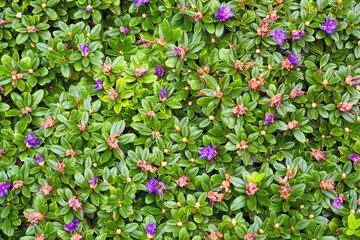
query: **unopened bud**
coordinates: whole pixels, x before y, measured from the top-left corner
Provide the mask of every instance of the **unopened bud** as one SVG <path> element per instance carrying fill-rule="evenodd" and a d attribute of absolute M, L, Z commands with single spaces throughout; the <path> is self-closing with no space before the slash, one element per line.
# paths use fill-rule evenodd
<path fill-rule="evenodd" d="M 191 73 L 193 71 L 190 69 L 188 69 L 188 73 Z"/>
<path fill-rule="evenodd" d="M 169 151 L 168 149 L 164 149 L 163 151 L 166 155 L 167 153 L 168 155 Z"/>
<path fill-rule="evenodd" d="M 346 173 L 342 173 L 342 180 L 345 180 L 346 178 Z"/>
<path fill-rule="evenodd" d="M 260 49 L 256 49 L 256 53 L 258 54 L 262 51 Z"/>
<path fill-rule="evenodd" d="M 216 42 L 216 41 L 213 37 L 211 40 L 212 45 L 213 44 L 217 43 Z"/>
<path fill-rule="evenodd" d="M 166 210 L 164 209 L 162 209 L 162 213 L 163 215 L 166 214 Z"/>
<path fill-rule="evenodd" d="M 89 38 L 91 37 L 91 34 L 89 33 L 88 32 L 86 36 L 88 37 L 86 38 Z"/>
<path fill-rule="evenodd" d="M 279 222 L 278 224 L 277 222 L 274 226 L 275 229 L 278 229 L 280 226 Z"/>
<path fill-rule="evenodd" d="M 183 223 L 182 222 L 178 222 L 177 225 L 178 227 L 182 227 Z"/>
<path fill-rule="evenodd" d="M 166 161 L 162 161 L 164 162 L 161 162 L 161 167 L 166 167 L 167 166 L 167 162 Z"/>
<path fill-rule="evenodd" d="M 231 222 L 233 227 L 235 227 L 237 223 L 237 222 L 235 218 L 232 218 Z"/>
<path fill-rule="evenodd" d="M 347 134 L 348 133 L 350 132 L 350 129 L 346 127 L 344 130 Z"/>
<path fill-rule="evenodd" d="M 132 181 L 131 177 L 127 177 L 127 180 L 125 181 L 130 182 Z"/>
<path fill-rule="evenodd" d="M 304 207 L 304 205 L 300 205 L 300 207 L 298 208 L 303 209 Z"/>
<path fill-rule="evenodd" d="M 50 51 L 54 50 L 51 46 L 50 48 L 49 46 L 48 51 Z"/>
<path fill-rule="evenodd" d="M 321 138 L 324 139 L 327 137 L 324 135 L 322 135 Z"/>
<path fill-rule="evenodd" d="M 185 137 L 181 139 L 183 140 L 182 141 L 185 143 L 189 140 Z"/>
<path fill-rule="evenodd" d="M 44 165 L 44 162 L 40 162 L 39 165 L 41 167 L 45 166 Z"/>
<path fill-rule="evenodd" d="M 186 86 L 185 89 L 187 91 L 190 89 L 189 86 Z"/>
<path fill-rule="evenodd" d="M 317 103 L 313 102 L 315 103 L 312 103 L 312 108 L 316 108 L 317 107 Z"/>
<path fill-rule="evenodd" d="M 180 127 L 178 126 L 175 127 L 176 132 L 179 132 L 180 131 Z"/>
<path fill-rule="evenodd" d="M 328 85 L 328 81 L 326 79 L 322 81 L 322 86 L 324 86 Z"/>
<path fill-rule="evenodd" d="M 310 22 L 308 21 L 307 22 L 306 20 L 305 25 L 307 28 L 310 24 Z"/>
<path fill-rule="evenodd" d="M 93 163 L 93 167 L 96 168 L 98 167 L 97 163 Z"/>
<path fill-rule="evenodd" d="M 171 71 L 175 73 L 176 71 L 176 69 L 171 69 L 173 70 Z"/>
<path fill-rule="evenodd" d="M 189 101 L 188 104 L 190 106 L 194 103 L 191 101 Z"/>
<path fill-rule="evenodd" d="M 88 110 L 89 114 L 92 114 L 94 112 L 92 111 L 94 110 L 90 109 Z"/>
<path fill-rule="evenodd" d="M 40 6 L 42 6 L 42 8 L 46 8 L 47 5 L 44 3 Z"/>
<path fill-rule="evenodd" d="M 286 169 L 289 170 L 291 169 L 291 166 L 289 165 L 288 164 Z"/>
<path fill-rule="evenodd" d="M 274 70 L 273 69 L 271 65 L 268 65 L 268 70 L 270 71 Z"/>
<path fill-rule="evenodd" d="M 144 12 L 142 15 L 143 18 L 146 18 L 146 14 Z"/>
<path fill-rule="evenodd" d="M 196 159 L 192 158 L 191 157 L 190 162 L 194 163 L 196 161 L 194 160 Z"/>
<path fill-rule="evenodd" d="M 261 234 L 263 234 L 265 231 L 262 229 L 260 229 L 259 232 Z"/>
<path fill-rule="evenodd" d="M 216 118 L 212 115 L 210 115 L 209 118 L 210 121 L 214 120 Z"/>
<path fill-rule="evenodd" d="M 191 4 L 191 8 L 196 9 L 197 8 L 196 4 Z"/>
<path fill-rule="evenodd" d="M 266 131 L 262 130 L 261 133 L 261 135 L 264 135 L 262 136 L 266 135 Z"/>
<path fill-rule="evenodd" d="M 120 230 L 122 229 L 117 229 L 116 232 L 117 235 L 120 235 L 122 231 Z"/>
<path fill-rule="evenodd" d="M 354 215 L 355 214 L 355 210 L 353 209 L 351 210 L 350 211 L 350 215 Z"/>
<path fill-rule="evenodd" d="M 313 213 L 312 215 L 311 213 L 309 216 L 309 219 L 313 219 L 314 217 Z"/>

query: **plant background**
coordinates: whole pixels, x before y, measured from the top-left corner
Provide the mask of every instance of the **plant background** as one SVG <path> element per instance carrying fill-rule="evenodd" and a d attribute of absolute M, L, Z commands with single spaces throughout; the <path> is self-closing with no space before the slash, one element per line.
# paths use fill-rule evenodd
<path fill-rule="evenodd" d="M 283 0 L 186 1 L 151 0 L 135 9 L 133 1 L 107 0 L 36 0 L 12 1 L 0 0 L 0 19 L 12 21 L 0 22 L 0 86 L 0 148 L 4 150 L 0 165 L 0 182 L 12 183 L 20 179 L 24 184 L 0 199 L 0 234 L 5 239 L 32 239 L 42 233 L 49 239 L 70 239 L 73 235 L 62 229 L 76 217 L 81 221 L 77 232 L 85 239 L 146 239 L 146 225 L 157 222 L 155 239 L 205 239 L 212 233 L 220 232 L 224 239 L 244 239 L 249 232 L 258 234 L 257 239 L 357 239 L 360 235 L 359 204 L 359 173 L 349 155 L 360 153 L 360 124 L 359 107 L 354 104 L 351 115 L 336 108 L 339 102 L 358 102 L 360 95 L 358 82 L 351 86 L 345 82 L 347 77 L 360 75 L 360 4 L 352 0 Z M 145 183 L 155 177 L 170 186 L 162 201 L 157 194 L 147 194 Z M 296 66 L 289 71 L 281 67 L 287 50 L 302 56 L 299 60 L 303 66 Z M 277 9 L 278 20 L 269 22 L 270 31 L 262 38 L 257 31 L 271 9 Z M 224 193 L 220 186 L 227 179 L 232 185 L 222 201 L 211 204 L 208 195 L 209 191 Z M 220 7 L 230 3 L 235 16 L 219 23 L 214 15 Z M 294 175 L 285 186 L 292 187 L 287 200 L 279 196 L 279 178 L 284 179 L 291 171 Z M 218 155 L 211 161 L 199 158 L 199 150 L 209 145 L 216 147 Z M 24 214 L 35 211 L 45 214 L 46 218 L 34 225 L 28 225 Z M 282 47 L 268 34 L 279 27 L 289 36 Z M 337 30 L 331 35 L 320 29 L 326 18 L 337 19 Z M 40 146 L 28 149 L 24 140 L 31 131 L 42 140 Z M 75 195 L 81 201 L 84 214 L 69 208 L 67 201 Z M 252 90 L 247 82 L 262 75 L 267 83 L 258 90 Z M 139 160 L 150 162 L 159 169 L 154 173 L 145 171 L 137 166 Z M 114 133 L 120 133 L 117 143 L 123 154 L 108 145 L 106 139 Z M 235 69 L 236 60 L 255 60 L 255 67 Z M 283 97 L 279 108 L 270 107 L 268 100 L 279 92 Z M 230 114 L 237 103 L 247 107 L 246 114 L 239 116 Z M 250 197 L 246 193 L 246 185 L 255 181 L 260 190 Z M 319 187 L 322 180 L 332 180 L 337 187 L 327 191 Z M 185 174 L 192 183 L 183 188 L 177 187 L 176 181 Z M 49 183 L 55 190 L 45 197 L 37 188 Z M 316 161 L 310 153 L 323 148 L 326 160 Z M 300 29 L 306 33 L 300 41 L 292 41 L 291 32 Z M 277 115 L 273 125 L 263 125 L 266 112 Z M 176 46 L 188 48 L 183 59 L 172 54 Z M 300 89 L 308 93 L 291 99 L 288 94 L 294 89 Z M 340 194 L 345 196 L 342 208 L 333 207 L 332 201 L 339 198 Z M 299 129 L 285 132 L 291 120 L 299 121 Z M 88 56 L 81 55 L 80 44 L 87 42 L 90 52 Z M 165 68 L 165 75 L 159 78 L 154 74 L 157 64 Z M 46 118 L 55 119 L 55 127 L 40 127 Z M 107 94 L 111 87 L 115 89 L 120 96 L 112 101 Z M 97 176 L 99 180 L 96 189 L 90 189 L 89 181 Z M 98 78 L 104 83 L 104 90 L 92 88 Z M 167 91 L 167 101 L 161 101 L 159 92 L 164 87 Z M 246 152 L 236 146 L 242 139 L 248 143 Z M 140 67 L 149 70 L 142 76 L 136 77 L 136 70 Z M 66 165 L 65 172 L 59 172 L 56 165 L 61 161 Z M 43 156 L 44 166 L 34 163 L 37 155 Z M 103 72 L 104 63 L 111 64 L 111 72 Z M 67 149 L 74 149 L 76 157 L 66 156 Z M 34 26 L 38 30 L 29 34 L 27 26 Z M 84 132 L 78 126 L 84 120 L 87 124 Z M 131 27 L 126 35 L 121 31 L 121 27 Z M 194 15 L 200 12 L 203 17 L 196 22 Z M 90 4 L 93 8 L 90 13 L 85 10 Z M 31 111 L 23 113 L 24 107 L 30 107 Z M 188 8 L 180 12 L 179 5 Z M 151 110 L 155 116 L 147 116 Z"/>

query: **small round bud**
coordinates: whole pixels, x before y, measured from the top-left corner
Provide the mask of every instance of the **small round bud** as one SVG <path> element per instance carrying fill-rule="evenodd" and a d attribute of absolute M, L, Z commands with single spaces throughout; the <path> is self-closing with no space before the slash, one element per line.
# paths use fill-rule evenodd
<path fill-rule="evenodd" d="M 129 182 L 133 181 L 132 180 L 131 177 L 127 177 L 126 181 Z"/>
<path fill-rule="evenodd" d="M 183 223 L 182 222 L 178 222 L 177 225 L 178 227 L 182 227 Z"/>
<path fill-rule="evenodd" d="M 306 20 L 305 25 L 307 28 L 310 24 L 310 22 L 308 21 L 307 22 Z"/>
<path fill-rule="evenodd" d="M 324 135 L 322 135 L 321 138 L 324 139 L 327 137 Z"/>
<path fill-rule="evenodd" d="M 120 235 L 122 231 L 120 230 L 122 229 L 117 229 L 116 232 L 117 235 Z"/>
<path fill-rule="evenodd" d="M 59 107 L 62 105 L 59 103 L 57 103 L 56 106 Z"/>
<path fill-rule="evenodd" d="M 326 79 L 322 81 L 322 86 L 324 86 L 328 85 L 328 81 Z"/>
<path fill-rule="evenodd" d="M 164 149 L 163 151 L 166 155 L 167 153 L 168 155 L 169 151 L 168 149 Z"/>
<path fill-rule="evenodd" d="M 33 49 L 35 46 L 35 45 L 36 44 L 32 43 L 30 44 Z"/>
<path fill-rule="evenodd" d="M 167 166 L 167 162 L 166 161 L 162 161 L 164 162 L 161 162 L 161 167 L 166 167 Z"/>
<path fill-rule="evenodd" d="M 49 46 L 48 51 L 50 51 L 54 50 L 51 46 L 50 48 Z"/>
<path fill-rule="evenodd" d="M 356 121 L 359 122 L 360 122 L 360 116 L 358 116 Z"/>
<path fill-rule="evenodd" d="M 110 26 L 109 29 L 110 30 L 112 30 L 114 28 Z"/>
<path fill-rule="evenodd" d="M 213 37 L 211 40 L 212 45 L 213 44 L 217 43 L 216 42 L 216 41 Z"/>
<path fill-rule="evenodd" d="M 194 163 L 196 161 L 194 160 L 196 159 L 192 158 L 191 157 L 190 162 Z"/>
<path fill-rule="evenodd" d="M 291 169 L 291 166 L 289 165 L 288 164 L 286 169 L 289 170 Z"/>
<path fill-rule="evenodd" d="M 163 215 L 166 214 L 166 210 L 164 209 L 162 209 L 162 213 Z"/>
<path fill-rule="evenodd" d="M 98 167 L 97 163 L 93 163 L 93 167 L 96 168 Z"/>
<path fill-rule="evenodd" d="M 7 202 L 7 205 L 10 206 L 12 204 L 9 202 Z"/>
<path fill-rule="evenodd" d="M 314 217 L 313 213 L 312 215 L 311 213 L 309 216 L 309 219 L 313 219 Z"/>
<path fill-rule="evenodd" d="M 259 232 L 261 234 L 263 234 L 265 231 L 262 229 L 260 229 Z"/>
<path fill-rule="evenodd" d="M 262 51 L 260 49 L 256 49 L 256 53 L 258 54 Z"/>
<path fill-rule="evenodd" d="M 49 70 L 53 69 L 49 66 L 48 69 Z"/>
<path fill-rule="evenodd" d="M 175 127 L 177 133 L 178 132 L 180 131 L 180 127 L 178 126 Z"/>
<path fill-rule="evenodd" d="M 191 8 L 196 9 L 197 8 L 196 4 L 191 4 Z"/>
<path fill-rule="evenodd" d="M 350 215 L 354 215 L 355 214 L 355 210 L 353 209 L 350 210 Z"/>
<path fill-rule="evenodd" d="M 274 229 L 278 229 L 280 226 L 279 222 L 278 224 L 277 222 L 274 226 Z"/>
<path fill-rule="evenodd" d="M 16 18 L 21 18 L 22 17 L 22 13 L 20 12 L 19 11 L 16 15 Z"/>
<path fill-rule="evenodd" d="M 296 71 L 300 71 L 300 68 L 296 68 Z"/>
<path fill-rule="evenodd" d="M 214 120 L 216 118 L 212 115 L 210 115 L 209 118 L 210 121 Z"/>
<path fill-rule="evenodd" d="M 266 131 L 262 130 L 261 133 L 261 135 L 264 135 L 262 136 L 266 135 Z"/>
<path fill-rule="evenodd" d="M 123 53 L 123 51 L 120 50 L 119 53 L 121 56 Z"/>
<path fill-rule="evenodd" d="M 91 34 L 89 33 L 88 32 L 86 36 L 88 37 L 86 38 L 89 38 L 91 37 Z"/>
<path fill-rule="evenodd" d="M 316 108 L 317 107 L 317 103 L 313 102 L 315 103 L 312 103 L 312 108 Z"/>
<path fill-rule="evenodd" d="M 295 229 L 293 226 L 289 228 L 292 230 L 293 232 Z"/>
<path fill-rule="evenodd" d="M 33 73 L 33 69 L 29 69 L 28 72 L 28 73 L 32 74 Z"/>
<path fill-rule="evenodd" d="M 304 207 L 304 205 L 300 205 L 300 207 L 298 208 L 303 209 Z"/>
<path fill-rule="evenodd" d="M 306 142 L 307 145 L 309 143 L 309 139 L 306 139 L 305 143 Z"/>
<path fill-rule="evenodd" d="M 177 206 L 180 207 L 182 206 L 182 203 L 181 202 L 177 202 Z"/>
<path fill-rule="evenodd" d="M 102 180 L 106 183 L 109 182 L 105 179 L 106 180 Z"/>
<path fill-rule="evenodd" d="M 191 101 L 189 101 L 188 104 L 190 106 L 194 103 Z"/>
<path fill-rule="evenodd" d="M 351 132 L 350 131 L 350 129 L 346 127 L 345 129 L 344 127 L 344 131 L 347 133 Z"/>
<path fill-rule="evenodd" d="M 190 89 L 189 86 L 186 86 L 185 89 L 187 91 Z"/>
<path fill-rule="evenodd" d="M 68 35 L 71 36 L 73 35 L 72 32 L 68 32 Z"/>
<path fill-rule="evenodd" d="M 44 165 L 44 162 L 40 162 L 39 165 L 41 167 L 45 166 Z"/>
<path fill-rule="evenodd" d="M 229 137 L 228 133 L 227 135 L 224 136 L 228 139 Z"/>
<path fill-rule="evenodd" d="M 274 70 L 273 69 L 271 65 L 268 65 L 268 70 L 270 71 Z"/>
<path fill-rule="evenodd" d="M 360 85 L 356 85 L 356 90 L 359 91 L 360 91 Z"/>
<path fill-rule="evenodd" d="M 40 6 L 42 6 L 42 8 L 46 8 L 47 4 L 46 6 L 46 3 L 44 3 Z"/>
<path fill-rule="evenodd" d="M 345 180 L 346 178 L 346 173 L 342 173 L 342 180 Z"/>
<path fill-rule="evenodd" d="M 235 227 L 237 223 L 237 222 L 235 218 L 232 218 L 231 222 L 233 227 Z"/>
<path fill-rule="evenodd" d="M 171 69 L 173 70 L 171 71 L 175 73 L 176 71 L 176 69 Z"/>
<path fill-rule="evenodd" d="M 193 71 L 190 69 L 188 69 L 188 73 L 191 73 Z"/>
<path fill-rule="evenodd" d="M 200 207 L 200 203 L 198 202 L 195 203 L 195 208 L 198 210 Z"/>
<path fill-rule="evenodd" d="M 143 18 L 146 18 L 146 14 L 144 12 L 142 15 Z"/>
<path fill-rule="evenodd" d="M 183 140 L 182 141 L 185 143 L 189 140 L 185 137 L 181 139 Z"/>

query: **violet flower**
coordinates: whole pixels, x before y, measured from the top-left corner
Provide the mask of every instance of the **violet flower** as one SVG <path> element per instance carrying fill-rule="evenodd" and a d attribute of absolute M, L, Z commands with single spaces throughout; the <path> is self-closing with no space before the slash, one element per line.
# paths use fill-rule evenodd
<path fill-rule="evenodd" d="M 304 34 L 306 33 L 302 30 L 293 30 L 292 33 L 292 39 L 293 41 L 297 40 L 301 40 L 302 36 L 306 35 Z"/>
<path fill-rule="evenodd" d="M 338 208 L 338 209 L 342 207 L 343 207 L 342 201 L 343 203 L 342 199 L 338 198 L 339 199 L 334 199 L 332 202 L 333 207 Z"/>
<path fill-rule="evenodd" d="M 124 27 L 120 27 L 120 31 L 126 35 L 130 30 L 132 28 Z"/>
<path fill-rule="evenodd" d="M 93 89 L 97 89 L 100 90 L 104 88 L 102 87 L 104 87 L 102 82 L 99 78 L 96 82 L 96 83 L 93 87 Z"/>
<path fill-rule="evenodd" d="M 166 88 L 162 88 L 160 92 L 159 91 L 160 97 L 160 101 L 166 101 L 167 97 L 167 93 Z"/>
<path fill-rule="evenodd" d="M 81 45 L 80 43 L 80 47 L 82 55 L 82 56 L 86 57 L 90 52 L 90 49 L 89 51 L 87 43 L 82 43 Z"/>
<path fill-rule="evenodd" d="M 300 55 L 290 54 L 292 53 L 288 50 L 284 52 L 289 54 L 289 62 L 296 66 L 303 66 L 299 64 L 298 61 L 303 55 L 298 56 Z"/>
<path fill-rule="evenodd" d="M 66 231 L 72 233 L 72 232 L 77 230 L 79 222 L 79 220 L 75 217 L 71 223 L 67 224 L 64 225 L 64 231 Z"/>
<path fill-rule="evenodd" d="M 90 187 L 91 189 L 95 189 L 97 185 L 98 181 L 98 179 L 96 175 L 93 179 L 89 180 Z"/>
<path fill-rule="evenodd" d="M 0 198 L 5 197 L 3 196 L 8 195 L 8 188 L 12 187 L 11 186 L 11 184 L 9 183 L 3 182 L 1 183 L 0 184 Z"/>
<path fill-rule="evenodd" d="M 265 116 L 265 120 L 263 124 L 261 125 L 266 125 L 273 124 L 274 122 L 274 120 L 276 116 L 276 113 L 275 115 L 273 114 L 266 113 Z"/>
<path fill-rule="evenodd" d="M 348 158 L 354 162 L 355 168 L 357 171 L 357 166 L 360 159 L 359 154 L 350 154 Z"/>
<path fill-rule="evenodd" d="M 135 2 L 134 6 L 137 8 L 138 8 L 140 4 L 144 4 L 150 1 L 151 0 L 135 0 Z"/>
<path fill-rule="evenodd" d="M 276 42 L 282 46 L 283 45 L 285 40 L 287 36 L 286 33 L 283 32 L 282 29 L 279 28 L 277 29 L 273 32 L 270 35 L 269 33 L 269 37 L 272 37 Z"/>
<path fill-rule="evenodd" d="M 160 78 L 164 75 L 164 71 L 165 71 L 163 67 L 161 65 L 157 65 L 155 68 L 155 73 L 153 74 Z"/>
<path fill-rule="evenodd" d="M 201 153 L 202 154 L 198 157 L 202 159 L 204 158 L 207 158 L 207 160 L 212 161 L 214 157 L 216 157 L 218 154 L 215 149 L 215 147 L 211 147 L 211 146 L 210 142 L 208 146 L 203 148 L 199 150 Z"/>
<path fill-rule="evenodd" d="M 151 180 L 146 183 L 147 191 L 150 193 L 154 193 L 154 191 L 157 195 L 158 194 L 160 193 L 156 185 L 162 185 L 165 189 L 165 183 L 161 181 L 159 181 L 155 178 L 152 178 Z"/>
<path fill-rule="evenodd" d="M 321 29 L 325 31 L 330 35 L 332 35 L 337 28 L 337 24 L 335 20 L 335 19 L 328 20 L 330 19 L 328 18 L 326 18 L 326 20 L 325 24 L 321 25 L 320 28 Z"/>
<path fill-rule="evenodd" d="M 42 157 L 39 155 L 37 157 L 36 155 L 35 162 L 36 164 L 40 163 L 44 161 Z"/>
<path fill-rule="evenodd" d="M 229 4 L 225 7 L 221 7 L 219 8 L 217 13 L 215 14 L 215 18 L 216 16 L 219 22 L 220 22 L 224 20 L 226 20 L 230 18 L 235 16 L 234 12 L 231 11 L 231 5 Z"/>
<path fill-rule="evenodd" d="M 153 224 L 148 224 L 146 228 L 146 231 L 149 239 L 153 238 L 154 234 L 155 236 L 156 230 L 156 223 L 151 223 Z"/>
<path fill-rule="evenodd" d="M 28 147 L 34 147 L 38 146 L 41 142 L 41 140 L 36 138 L 36 137 L 32 132 L 28 134 L 25 140 L 27 148 Z"/>
<path fill-rule="evenodd" d="M 91 12 L 93 9 L 94 8 L 90 5 L 88 5 L 85 10 L 87 11 L 85 12 Z"/>

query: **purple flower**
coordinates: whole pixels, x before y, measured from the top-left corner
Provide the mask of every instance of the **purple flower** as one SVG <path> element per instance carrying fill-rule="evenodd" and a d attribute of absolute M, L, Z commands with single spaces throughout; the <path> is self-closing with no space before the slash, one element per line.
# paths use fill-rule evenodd
<path fill-rule="evenodd" d="M 126 35 L 130 30 L 131 28 L 124 27 L 120 27 L 120 31 Z"/>
<path fill-rule="evenodd" d="M 134 6 L 137 8 L 138 8 L 140 4 L 144 4 L 150 1 L 151 0 L 135 0 L 135 2 Z"/>
<path fill-rule="evenodd" d="M 95 86 L 93 86 L 93 89 L 99 89 L 100 90 L 104 88 L 102 87 L 104 87 L 102 82 L 99 78 L 96 82 Z"/>
<path fill-rule="evenodd" d="M 0 196 L 1 198 L 5 196 L 6 195 L 8 195 L 8 189 L 9 187 L 10 189 L 11 185 L 12 184 L 3 182 L 1 183 L 0 184 Z"/>
<path fill-rule="evenodd" d="M 220 7 L 218 11 L 215 15 L 215 18 L 216 16 L 219 22 L 220 22 L 224 20 L 226 20 L 230 18 L 235 16 L 234 12 L 231 11 L 231 5 L 229 4 L 225 7 Z"/>
<path fill-rule="evenodd" d="M 149 193 L 153 193 L 158 191 L 156 187 L 156 184 L 160 182 L 155 178 L 152 179 L 146 183 L 147 190 Z"/>
<path fill-rule="evenodd" d="M 201 153 L 201 155 L 199 156 L 201 159 L 206 158 L 210 161 L 212 161 L 214 157 L 216 157 L 218 154 L 215 149 L 216 148 L 211 147 L 210 142 L 208 146 L 203 148 L 199 150 Z"/>
<path fill-rule="evenodd" d="M 301 37 L 305 35 L 305 32 L 302 30 L 293 30 L 292 33 L 292 39 L 293 41 L 297 40 L 301 40 Z"/>
<path fill-rule="evenodd" d="M 350 159 L 356 163 L 358 163 L 359 159 L 359 154 L 350 154 L 348 158 Z"/>
<path fill-rule="evenodd" d="M 87 43 L 82 43 L 81 45 L 80 43 L 80 48 L 82 52 L 82 56 L 86 57 L 89 53 L 90 51 L 88 48 Z"/>
<path fill-rule="evenodd" d="M 157 65 L 155 68 L 155 73 L 154 73 L 157 77 L 161 78 L 164 74 L 164 70 L 165 71 L 163 67 L 161 65 Z"/>
<path fill-rule="evenodd" d="M 328 18 L 326 18 L 326 20 L 325 24 L 321 25 L 320 28 L 321 29 L 325 31 L 330 35 L 334 34 L 333 33 L 337 28 L 337 24 L 335 20 L 335 19 L 328 20 L 330 19 Z"/>
<path fill-rule="evenodd" d="M 72 232 L 77 230 L 79 222 L 79 220 L 75 217 L 71 223 L 67 224 L 64 225 L 64 230 L 68 232 L 72 233 Z"/>
<path fill-rule="evenodd" d="M 40 163 L 44 161 L 42 157 L 39 155 L 37 157 L 36 155 L 35 162 L 36 164 Z"/>
<path fill-rule="evenodd" d="M 153 237 L 155 235 L 156 231 L 156 223 L 151 223 L 153 224 L 148 224 L 146 229 L 147 233 L 150 237 Z"/>
<path fill-rule="evenodd" d="M 342 200 L 343 199 L 337 198 L 339 199 L 334 199 L 332 202 L 333 207 L 338 208 L 338 209 L 342 207 L 343 207 Z"/>
<path fill-rule="evenodd" d="M 265 120 L 263 124 L 261 125 L 266 125 L 273 124 L 274 122 L 274 120 L 276 116 L 276 113 L 275 115 L 273 114 L 266 113 L 265 118 Z"/>
<path fill-rule="evenodd" d="M 85 10 L 87 11 L 85 12 L 91 12 L 93 8 L 91 5 L 88 5 Z"/>
<path fill-rule="evenodd" d="M 162 88 L 160 92 L 159 91 L 160 97 L 160 101 L 166 101 L 167 97 L 167 92 L 165 88 Z"/>
<path fill-rule="evenodd" d="M 292 53 L 288 50 L 284 52 L 289 54 L 289 59 L 290 63 L 294 64 L 296 66 L 302 66 L 298 63 L 298 59 L 301 59 L 302 56 L 294 55 L 296 54 L 290 54 Z"/>
<path fill-rule="evenodd" d="M 98 181 L 98 179 L 96 175 L 93 179 L 89 180 L 90 187 L 91 189 L 95 189 L 97 185 Z"/>
<path fill-rule="evenodd" d="M 278 28 L 279 29 L 276 29 L 273 33 L 269 34 L 269 37 L 273 37 L 273 38 L 276 42 L 282 46 L 283 45 L 285 40 L 287 36 L 286 33 L 283 32 L 282 29 Z"/>
<path fill-rule="evenodd" d="M 36 137 L 32 132 L 28 134 L 25 140 L 27 147 L 34 147 L 38 146 L 41 142 L 41 140 L 36 138 Z"/>

